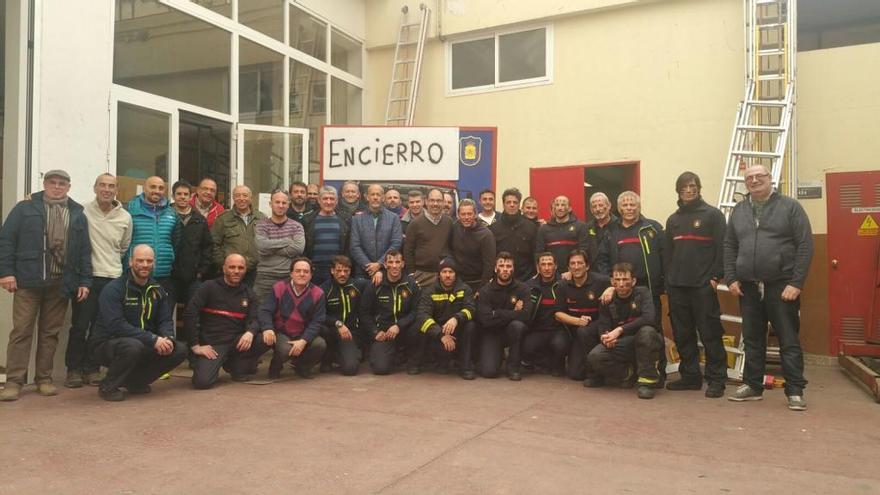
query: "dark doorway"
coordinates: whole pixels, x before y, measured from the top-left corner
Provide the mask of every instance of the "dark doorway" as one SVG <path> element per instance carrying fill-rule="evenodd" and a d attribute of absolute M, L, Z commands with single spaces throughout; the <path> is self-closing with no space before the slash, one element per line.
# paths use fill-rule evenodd
<path fill-rule="evenodd" d="M 196 186 L 203 177 L 212 177 L 217 183 L 218 191 L 217 201 L 228 208 L 227 199 L 230 190 L 230 155 L 231 151 L 230 146 L 232 127 L 230 123 L 217 120 L 191 113 L 181 111 L 179 121 L 179 178 L 186 180 Z"/>
<path fill-rule="evenodd" d="M 587 220 L 591 219 L 589 212 L 590 197 L 595 193 L 600 192 L 605 193 L 611 201 L 613 214 L 617 216 L 616 200 L 619 194 L 629 189 L 639 194 L 638 181 L 638 168 L 636 163 L 618 163 L 616 164 L 600 164 L 593 166 L 589 165 L 584 168 L 584 204 L 586 208 L 585 216 L 580 218 Z"/>

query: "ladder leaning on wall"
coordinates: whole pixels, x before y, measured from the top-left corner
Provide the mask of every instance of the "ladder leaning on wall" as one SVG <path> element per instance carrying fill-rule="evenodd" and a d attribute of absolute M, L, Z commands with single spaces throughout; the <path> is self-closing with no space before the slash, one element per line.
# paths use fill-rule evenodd
<path fill-rule="evenodd" d="M 797 184 L 795 103 L 796 97 L 797 0 L 744 0 L 745 36 L 745 63 L 746 79 L 744 100 L 740 102 L 734 126 L 719 196 L 718 206 L 727 219 L 738 201 L 743 199 L 746 193 L 744 171 L 751 166 L 763 165 L 770 171 L 773 187 L 782 194 L 795 195 Z M 736 356 L 734 368 L 728 370 L 728 378 L 741 381 L 745 362 L 744 346 L 741 337 L 739 345 L 725 349 Z M 721 314 L 722 321 L 741 325 L 742 319 L 739 315 Z M 778 347 L 767 347 L 767 356 L 772 359 L 779 359 Z M 719 285 L 719 290 L 728 291 L 726 285 Z"/>
<path fill-rule="evenodd" d="M 397 41 L 392 62 L 392 70 L 385 119 L 385 125 L 412 125 L 415 107 L 417 99 L 421 67 L 430 15 L 430 11 L 423 2 L 420 6 L 420 19 L 414 22 L 409 19 L 408 7 L 404 6 L 401 10 L 401 18 Z"/>

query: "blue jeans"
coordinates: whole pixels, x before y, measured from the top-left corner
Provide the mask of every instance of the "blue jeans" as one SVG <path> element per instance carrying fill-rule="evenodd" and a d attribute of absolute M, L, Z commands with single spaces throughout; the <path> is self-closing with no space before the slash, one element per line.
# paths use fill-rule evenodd
<path fill-rule="evenodd" d="M 757 283 L 741 282 L 743 295 L 740 299 L 741 314 L 743 319 L 742 334 L 745 350 L 745 361 L 743 382 L 755 390 L 762 390 L 766 365 L 766 347 L 767 325 L 769 321 L 779 342 L 783 373 L 785 380 L 785 394 L 789 396 L 802 394 L 807 382 L 804 378 L 804 366 L 803 355 L 799 340 L 799 315 L 800 299 L 788 302 L 782 300 L 781 295 L 787 282 L 769 282 L 764 284 L 764 296 L 762 300 Z"/>

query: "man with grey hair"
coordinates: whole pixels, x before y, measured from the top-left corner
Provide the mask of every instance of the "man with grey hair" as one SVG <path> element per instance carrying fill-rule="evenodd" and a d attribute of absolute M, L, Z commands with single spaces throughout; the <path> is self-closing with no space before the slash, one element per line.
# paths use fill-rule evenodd
<path fill-rule="evenodd" d="M 43 183 L 44 190 L 32 194 L 29 199 L 19 202 L 11 211 L 0 229 L 0 287 L 13 294 L 12 315 L 12 329 L 9 335 L 6 368 L 7 379 L 5 387 L 0 393 L 0 401 L 13 401 L 18 399 L 26 378 L 35 326 L 38 315 L 36 365 L 35 379 L 38 393 L 44 396 L 57 395 L 57 389 L 52 382 L 54 356 L 70 298 L 80 302 L 87 298 L 92 284 L 91 246 L 87 219 L 83 212 L 83 207 L 68 197 L 71 176 L 64 170 L 50 170 L 44 174 Z"/>
<path fill-rule="evenodd" d="M 607 229 L 610 224 L 617 220 L 617 216 L 613 215 L 610 200 L 604 192 L 596 192 L 591 195 L 589 201 L 589 206 L 590 212 L 593 218 L 586 224 L 589 241 L 589 248 L 588 253 L 594 259 L 597 257 L 602 238 L 607 234 Z"/>
<path fill-rule="evenodd" d="M 338 202 L 337 213 L 344 221 L 350 224 L 353 217 L 362 213 L 366 209 L 362 200 L 359 184 L 355 181 L 348 180 L 343 183 L 340 189 L 340 197 Z"/>
<path fill-rule="evenodd" d="M 745 353 L 744 383 L 729 399 L 737 402 L 759 400 L 763 397 L 763 376 L 765 371 L 767 322 L 771 323 L 780 345 L 780 354 L 785 382 L 785 392 L 790 410 L 801 411 L 806 409 L 803 391 L 807 383 L 803 375 L 804 368 L 803 355 L 799 340 L 799 321 L 800 295 L 805 283 L 813 252 L 812 232 L 808 216 L 797 201 L 773 191 L 771 175 L 765 167 L 758 165 L 745 169 L 744 180 L 749 193 L 744 200 L 738 203 L 730 215 L 724 245 L 724 277 L 732 294 L 739 297 L 743 322 L 742 331 Z"/>
<path fill-rule="evenodd" d="M 535 253 L 548 251 L 552 253 L 558 270 L 564 270 L 568 265 L 568 256 L 573 249 L 589 250 L 589 239 L 586 225 L 577 219 L 575 215 L 571 210 L 569 198 L 561 194 L 552 201 L 552 218 L 545 224 L 540 226 L 537 232 Z"/>
<path fill-rule="evenodd" d="M 349 224 L 341 218 L 337 211 L 338 198 L 336 189 L 329 186 L 324 186 L 319 189 L 318 209 L 305 216 L 303 221 L 306 243 L 305 256 L 312 260 L 313 270 L 312 282 L 319 286 L 329 279 L 333 258 L 337 255 L 348 252 L 349 234 Z"/>
<path fill-rule="evenodd" d="M 367 210 L 351 219 L 351 240 L 350 253 L 355 265 L 357 276 L 373 278 L 373 282 L 377 284 L 381 282 L 381 262 L 389 250 L 393 249 L 398 251 L 402 249 L 402 231 L 399 217 L 383 206 L 384 190 L 380 184 L 371 184 L 367 189 Z"/>
<path fill-rule="evenodd" d="M 249 286 L 253 286 L 256 274 L 256 268 L 259 258 L 256 242 L 255 229 L 258 221 L 266 218 L 264 214 L 258 210 L 252 208 L 252 194 L 250 188 L 244 185 L 238 185 L 233 190 L 233 208 L 225 211 L 218 216 L 211 230 L 214 246 L 213 255 L 214 265 L 221 267 L 229 254 L 239 254 L 245 257 L 247 265 L 247 269 L 244 283 Z"/>

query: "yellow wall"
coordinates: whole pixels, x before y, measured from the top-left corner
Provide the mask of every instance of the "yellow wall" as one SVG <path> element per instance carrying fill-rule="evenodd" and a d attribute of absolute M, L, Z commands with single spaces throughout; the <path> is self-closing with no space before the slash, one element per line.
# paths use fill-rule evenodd
<path fill-rule="evenodd" d="M 880 170 L 880 154 L 878 150 L 878 119 L 880 109 L 880 43 L 868 44 L 803 52 L 798 55 L 798 156 L 799 176 L 801 181 L 824 181 L 826 172 Z M 827 233 L 826 207 L 827 189 L 821 199 L 801 201 L 808 213 L 815 233 Z"/>
<path fill-rule="evenodd" d="M 498 189 L 515 186 L 527 191 L 529 167 L 635 160 L 641 161 L 641 188 L 645 214 L 664 222 L 675 206 L 674 180 L 677 173 L 689 169 L 703 176 L 704 196 L 715 202 L 738 101 L 743 97 L 742 7 L 738 0 L 688 0 L 659 2 L 556 18 L 553 22 L 554 81 L 548 85 L 454 97 L 445 96 L 445 53 L 443 45 L 434 39 L 426 47 L 421 89 L 415 115 L 416 125 L 469 125 L 498 127 Z M 367 76 L 372 90 L 367 92 L 365 124 L 382 123 L 393 48 L 385 47 L 369 51 Z M 372 32 L 374 3 L 368 3 L 368 40 Z M 541 2 L 516 2 L 518 6 Z M 560 2 L 565 4 L 598 2 Z"/>

